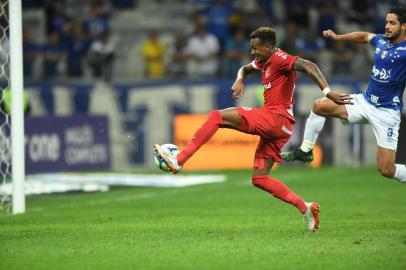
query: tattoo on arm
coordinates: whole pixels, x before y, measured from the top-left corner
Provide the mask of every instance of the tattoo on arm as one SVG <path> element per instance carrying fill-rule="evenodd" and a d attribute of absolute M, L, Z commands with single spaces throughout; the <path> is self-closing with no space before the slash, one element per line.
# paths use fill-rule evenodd
<path fill-rule="evenodd" d="M 293 70 L 298 71 L 305 71 L 304 66 L 305 60 L 300 58 L 297 58 L 293 65 Z"/>
<path fill-rule="evenodd" d="M 246 74 L 250 74 L 256 70 L 252 65 L 253 64 L 248 64 L 244 66 L 245 75 Z"/>

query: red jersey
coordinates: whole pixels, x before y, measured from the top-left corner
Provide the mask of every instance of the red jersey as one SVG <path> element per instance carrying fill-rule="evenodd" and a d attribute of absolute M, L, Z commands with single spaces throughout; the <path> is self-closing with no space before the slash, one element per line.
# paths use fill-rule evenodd
<path fill-rule="evenodd" d="M 286 116 L 294 121 L 293 110 L 294 99 L 293 98 L 293 94 L 295 86 L 296 72 L 292 70 L 293 64 L 298 57 L 290 55 L 280 49 L 276 49 L 274 53 L 269 58 L 265 63 L 260 63 L 255 60 L 251 63 L 254 68 L 262 71 L 262 77 L 261 82 L 264 87 L 264 109 L 269 109 L 278 114 Z"/>

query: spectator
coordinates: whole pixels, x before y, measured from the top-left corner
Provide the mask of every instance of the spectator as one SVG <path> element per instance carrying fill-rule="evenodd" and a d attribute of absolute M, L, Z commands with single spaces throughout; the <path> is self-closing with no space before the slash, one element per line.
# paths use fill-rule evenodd
<path fill-rule="evenodd" d="M 125 9 L 134 8 L 136 4 L 136 1 L 134 0 L 112 0 L 112 5 L 113 3 L 114 8 L 119 9 Z"/>
<path fill-rule="evenodd" d="M 68 16 L 64 13 L 63 6 L 63 1 L 59 0 L 52 1 L 48 0 L 45 9 L 46 14 L 47 34 L 50 35 L 54 32 L 58 34 L 60 39 L 65 31 L 66 24 L 70 21 L 69 20 Z"/>
<path fill-rule="evenodd" d="M 98 6 L 94 4 L 93 3 L 90 7 L 89 14 L 90 12 L 90 18 L 85 21 L 85 29 L 87 34 L 90 38 L 91 40 L 95 40 L 99 38 L 99 36 L 107 32 L 108 30 L 108 17 L 102 13 Z"/>
<path fill-rule="evenodd" d="M 22 34 L 23 48 L 23 68 L 24 78 L 27 79 L 32 79 L 33 75 L 33 66 L 37 60 L 39 55 L 39 49 L 38 45 L 33 42 L 32 42 L 30 34 L 25 30 L 24 29 Z"/>
<path fill-rule="evenodd" d="M 155 31 L 150 31 L 149 36 L 142 46 L 142 52 L 141 52 L 144 62 L 144 70 L 145 74 L 148 78 L 157 79 L 163 78 L 166 74 L 164 59 L 166 51 L 165 45 L 159 40 L 158 33 Z"/>
<path fill-rule="evenodd" d="M 226 59 L 225 63 L 226 69 L 226 75 L 229 77 L 235 76 L 235 75 L 241 66 L 248 62 L 249 54 L 250 50 L 250 46 L 248 42 L 245 37 L 245 33 L 241 30 L 237 30 L 233 35 L 232 39 L 228 40 L 226 43 L 225 55 Z"/>
<path fill-rule="evenodd" d="M 211 5 L 208 5 L 206 9 L 203 10 L 203 15 L 207 16 L 207 28 L 208 32 L 216 36 L 220 44 L 220 50 L 222 53 L 227 39 L 228 39 L 230 34 L 229 23 L 231 15 L 234 13 L 234 9 L 230 5 L 229 1 L 225 0 L 213 0 Z"/>
<path fill-rule="evenodd" d="M 115 41 L 110 38 L 109 32 L 106 31 L 99 36 L 99 38 L 92 42 L 88 55 L 89 60 L 89 64 L 92 70 L 94 77 L 98 78 L 102 78 L 106 81 L 111 81 L 112 77 L 112 71 L 114 58 L 115 48 Z"/>
<path fill-rule="evenodd" d="M 48 41 L 45 45 L 42 50 L 44 60 L 43 65 L 44 63 L 43 72 L 43 77 L 46 79 L 50 79 L 55 78 L 58 74 L 63 72 L 63 70 L 66 66 L 66 59 L 67 57 L 65 48 L 60 42 L 60 38 L 58 33 L 54 32 L 49 35 Z"/>
<path fill-rule="evenodd" d="M 262 8 L 268 17 L 273 19 L 275 18 L 274 13 L 274 9 L 273 5 L 275 1 L 263 0 L 256 0 L 256 6 L 258 7 L 262 7 Z"/>
<path fill-rule="evenodd" d="M 306 28 L 308 28 L 309 24 L 309 10 L 308 1 L 306 0 L 285 0 L 284 2 L 285 6 L 286 16 L 287 19 L 294 22 L 301 27 Z"/>
<path fill-rule="evenodd" d="M 233 14 L 230 18 L 229 22 L 230 32 L 233 33 L 238 30 L 243 30 L 246 35 L 249 35 L 251 29 L 250 28 L 250 21 L 251 17 L 248 15 L 246 11 L 241 8 L 237 8 Z"/>
<path fill-rule="evenodd" d="M 352 73 L 353 75 L 356 79 L 367 80 L 369 77 L 369 75 L 373 61 L 374 55 L 374 51 L 368 50 L 366 45 L 361 43 L 357 43 L 359 44 L 355 44 L 355 52 L 353 55 L 353 60 L 351 61 L 352 65 L 352 70 L 357 72 Z"/>
<path fill-rule="evenodd" d="M 113 9 L 113 7 L 111 1 L 112 0 L 92 0 L 90 6 L 90 8 L 95 8 L 97 11 L 100 17 L 107 20 L 108 21 L 111 17 Z"/>
<path fill-rule="evenodd" d="M 22 6 L 24 9 L 27 8 L 40 8 L 43 4 L 43 0 L 22 0 Z"/>
<path fill-rule="evenodd" d="M 185 49 L 186 49 L 187 40 L 186 37 L 182 36 L 178 36 L 175 40 L 173 45 L 169 48 L 170 63 L 170 67 L 169 71 L 172 78 L 179 79 L 183 78 L 187 75 L 186 69 L 186 65 L 187 57 Z"/>
<path fill-rule="evenodd" d="M 337 16 L 339 12 L 339 8 L 337 4 L 332 0 L 326 0 L 328 1 L 323 1 L 323 3 L 321 7 L 319 7 L 318 29 L 318 34 L 319 32 L 321 36 L 321 33 L 325 30 L 330 29 L 336 32 Z M 330 48 L 334 47 L 333 43 L 330 39 L 326 39 L 325 42 L 325 47 Z"/>
<path fill-rule="evenodd" d="M 187 0 L 188 4 L 190 7 L 191 13 L 194 14 L 199 13 L 199 11 L 206 8 L 211 4 L 212 0 Z"/>
<path fill-rule="evenodd" d="M 331 56 L 332 74 L 336 76 L 345 75 L 349 75 L 352 71 L 351 67 L 353 56 L 351 49 L 342 42 L 336 42 L 335 41 L 333 50 L 331 52 Z"/>
<path fill-rule="evenodd" d="M 186 49 L 187 55 L 189 56 L 187 69 L 190 76 L 196 78 L 206 78 L 213 77 L 217 73 L 218 69 L 218 64 L 219 42 L 217 38 L 212 34 L 208 33 L 204 25 L 198 25 L 196 32 L 189 40 Z"/>
<path fill-rule="evenodd" d="M 395 5 L 394 1 L 374 1 L 374 5 L 373 3 L 374 8 L 372 9 L 368 9 L 368 12 L 370 12 L 370 16 L 374 22 L 374 26 L 373 31 L 375 33 L 381 33 L 385 32 L 385 28 L 387 12 L 393 5 Z M 370 25 L 370 21 L 368 19 L 367 24 Z"/>
<path fill-rule="evenodd" d="M 298 48 L 300 52 L 300 57 L 307 59 L 317 64 L 319 63 L 319 59 L 320 53 L 324 46 L 324 43 L 322 39 L 316 36 L 314 32 L 310 31 L 307 31 L 304 38 L 299 38 L 297 44 Z"/>
<path fill-rule="evenodd" d="M 299 55 L 300 53 L 297 45 L 298 45 L 299 30 L 298 27 L 294 21 L 288 21 L 286 25 L 286 31 L 285 36 L 280 45 L 280 48 L 286 52 L 291 55 Z"/>
<path fill-rule="evenodd" d="M 252 12 L 248 12 L 248 20 L 247 18 L 248 26 L 248 32 L 251 32 L 258 28 L 262 26 L 270 25 L 271 23 L 271 18 L 267 15 L 266 11 L 263 6 L 260 6 L 259 3 L 255 3 L 255 7 L 253 11 Z"/>
<path fill-rule="evenodd" d="M 374 9 L 373 11 L 374 6 L 374 2 L 378 2 L 379 1 L 369 0 L 360 1 L 358 0 L 351 0 L 350 9 L 348 10 L 347 17 L 350 22 L 354 22 L 363 26 L 368 25 L 373 21 L 374 17 Z M 381 1 L 384 2 L 386 1 Z"/>
<path fill-rule="evenodd" d="M 71 33 L 67 39 L 67 54 L 68 52 L 67 64 L 68 76 L 73 77 L 83 77 L 83 60 L 85 56 L 86 56 L 90 46 L 90 40 L 86 37 L 84 33 L 82 23 L 76 22 L 71 30 Z"/>

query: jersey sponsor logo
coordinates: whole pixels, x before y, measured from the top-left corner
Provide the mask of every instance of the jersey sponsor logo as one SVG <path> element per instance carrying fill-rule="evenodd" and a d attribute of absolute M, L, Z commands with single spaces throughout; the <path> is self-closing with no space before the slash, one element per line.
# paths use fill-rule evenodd
<path fill-rule="evenodd" d="M 391 75 L 392 70 L 388 70 L 384 68 L 379 69 L 374 65 L 372 69 L 372 72 L 373 78 L 379 81 L 384 82 L 388 82 Z"/>
<path fill-rule="evenodd" d="M 404 46 L 396 48 L 396 50 L 402 50 L 402 51 L 406 50 L 406 46 Z"/>
<path fill-rule="evenodd" d="M 281 128 L 282 131 L 289 135 L 292 135 L 293 131 L 288 129 L 284 124 Z"/>

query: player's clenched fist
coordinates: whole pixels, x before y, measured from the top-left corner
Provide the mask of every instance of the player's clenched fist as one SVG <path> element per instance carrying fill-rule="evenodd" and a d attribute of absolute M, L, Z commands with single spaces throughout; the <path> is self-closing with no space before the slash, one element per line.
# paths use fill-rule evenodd
<path fill-rule="evenodd" d="M 336 40 L 338 35 L 333 31 L 330 29 L 328 30 L 323 31 L 323 36 L 327 38 L 329 38 L 335 40 Z"/>

